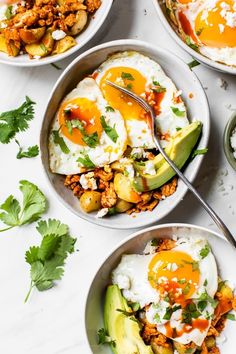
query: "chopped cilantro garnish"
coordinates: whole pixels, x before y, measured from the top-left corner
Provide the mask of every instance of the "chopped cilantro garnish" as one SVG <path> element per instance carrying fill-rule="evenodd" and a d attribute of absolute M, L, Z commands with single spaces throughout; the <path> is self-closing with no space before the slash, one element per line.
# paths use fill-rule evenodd
<path fill-rule="evenodd" d="M 209 244 L 206 244 L 206 246 L 200 250 L 200 255 L 203 260 L 208 255 L 210 251 L 210 247 Z"/>
<path fill-rule="evenodd" d="M 180 111 L 179 108 L 171 106 L 172 107 L 170 107 L 172 111 L 176 116 L 181 117 L 185 116 L 185 111 Z"/>
<path fill-rule="evenodd" d="M 196 60 L 195 59 L 193 60 L 192 61 L 188 63 L 189 68 L 191 69 L 201 64 Z"/>
<path fill-rule="evenodd" d="M 227 315 L 226 313 L 226 318 L 233 321 L 236 321 L 236 318 L 234 314 L 228 313 Z"/>
<path fill-rule="evenodd" d="M 115 111 L 114 108 L 113 108 L 110 106 L 106 106 L 105 110 L 106 108 L 106 112 L 114 112 Z"/>
<path fill-rule="evenodd" d="M 103 328 L 102 328 L 100 329 L 99 329 L 97 333 L 98 335 L 98 344 L 109 344 L 113 346 L 114 348 L 116 345 L 115 340 L 111 340 L 113 339 L 108 335 L 107 331 Z"/>
<path fill-rule="evenodd" d="M 77 162 L 81 163 L 84 167 L 89 168 L 94 168 L 95 166 L 95 165 L 91 160 L 88 154 L 83 154 L 83 157 L 79 157 L 77 160 Z"/>
<path fill-rule="evenodd" d="M 52 132 L 53 140 L 56 145 L 59 145 L 61 149 L 64 154 L 68 154 L 70 151 L 65 142 L 63 138 L 59 135 L 59 131 L 57 130 L 53 130 Z"/>
<path fill-rule="evenodd" d="M 198 155 L 203 155 L 207 153 L 208 152 L 208 148 L 203 148 L 205 149 L 195 149 L 192 154 L 192 158 L 193 158 Z"/>
<path fill-rule="evenodd" d="M 122 79 L 131 80 L 129 81 L 134 81 L 134 77 L 129 73 L 125 72 L 122 72 L 121 75 Z"/>
<path fill-rule="evenodd" d="M 119 136 L 115 128 L 115 126 L 113 127 L 110 126 L 106 123 L 105 118 L 106 117 L 102 116 L 100 117 L 101 121 L 101 124 L 105 132 L 109 137 L 112 141 L 116 143 L 117 140 Z"/>

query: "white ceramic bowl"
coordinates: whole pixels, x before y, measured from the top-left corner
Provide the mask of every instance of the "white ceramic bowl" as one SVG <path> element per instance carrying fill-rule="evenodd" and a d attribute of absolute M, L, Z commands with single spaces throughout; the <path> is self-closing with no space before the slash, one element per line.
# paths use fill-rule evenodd
<path fill-rule="evenodd" d="M 48 102 L 41 130 L 41 137 L 40 141 L 42 161 L 51 188 L 65 206 L 77 215 L 91 222 L 107 227 L 123 229 L 142 227 L 149 225 L 160 220 L 176 207 L 183 198 L 187 190 L 184 184 L 180 180 L 177 190 L 172 196 L 165 199 L 151 212 L 142 212 L 133 217 L 126 214 L 119 214 L 109 217 L 97 219 L 95 214 L 86 214 L 80 209 L 78 200 L 69 189 L 65 188 L 63 184 L 64 176 L 57 175 L 50 172 L 48 154 L 48 135 L 51 122 L 55 115 L 61 101 L 69 91 L 70 92 L 85 75 L 90 73 L 102 63 L 106 60 L 109 55 L 118 51 L 130 50 L 134 50 L 142 53 L 157 61 L 162 67 L 167 74 L 183 92 L 183 96 L 188 108 L 188 113 L 190 120 L 197 119 L 203 122 L 203 132 L 199 144 L 199 148 L 204 148 L 207 146 L 210 127 L 208 103 L 203 89 L 199 81 L 196 76 L 183 61 L 168 51 L 144 42 L 133 40 L 120 40 L 103 44 L 87 51 L 74 60 L 68 68 L 63 73 L 57 82 L 52 92 Z M 185 170 L 185 174 L 192 182 L 196 176 L 204 156 L 200 155 L 188 164 Z M 189 93 L 193 93 L 193 98 L 189 99 Z"/>
<path fill-rule="evenodd" d="M 200 236 L 204 237 L 209 241 L 217 262 L 219 271 L 222 278 L 233 281 L 235 280 L 236 254 L 236 250 L 226 241 L 220 235 L 205 228 L 188 224 L 178 224 L 167 224 L 156 226 L 143 230 L 137 232 L 131 235 L 123 241 L 111 251 L 97 272 L 91 284 L 87 298 L 85 312 L 85 329 L 90 349 L 93 354 L 111 354 L 110 346 L 98 345 L 97 338 L 97 330 L 104 327 L 103 319 L 104 296 L 107 285 L 112 282 L 110 276 L 113 269 L 117 266 L 120 261 L 122 254 L 138 253 L 142 253 L 145 246 L 148 241 L 154 238 L 172 238 L 173 234 L 179 237 L 186 236 Z M 232 350 L 236 345 L 236 338 L 235 334 L 236 328 L 236 322 L 228 321 L 224 333 L 228 339 L 221 346 L 221 354 L 232 354 Z"/>
<path fill-rule="evenodd" d="M 187 52 L 198 61 L 203 64 L 215 70 L 231 74 L 236 75 L 236 67 L 228 66 L 228 65 L 213 61 L 200 53 L 197 52 L 190 47 L 183 41 L 178 33 L 177 29 L 168 16 L 165 10 L 165 5 L 163 1 L 164 0 L 152 0 L 155 8 L 161 21 L 163 25 L 170 35 L 177 43 L 179 45 Z"/>
<path fill-rule="evenodd" d="M 106 19 L 112 6 L 113 0 L 103 0 L 101 5 L 99 9 L 95 13 L 93 16 L 91 16 L 86 27 L 79 35 L 75 37 L 77 44 L 73 47 L 67 51 L 61 54 L 50 56 L 40 59 L 30 59 L 28 54 L 20 55 L 16 57 L 9 57 L 6 53 L 0 52 L 0 63 L 15 66 L 25 67 L 29 67 L 40 66 L 52 63 L 64 59 L 77 51 L 83 47 L 99 30 L 102 25 Z"/>

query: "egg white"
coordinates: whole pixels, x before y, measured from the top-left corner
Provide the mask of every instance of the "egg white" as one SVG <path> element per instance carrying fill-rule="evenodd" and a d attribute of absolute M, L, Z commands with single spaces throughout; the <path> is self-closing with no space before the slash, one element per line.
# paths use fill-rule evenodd
<path fill-rule="evenodd" d="M 83 165 L 76 161 L 79 157 L 83 157 L 84 154 L 87 154 L 96 167 L 101 167 L 107 164 L 109 164 L 121 158 L 127 146 L 127 134 L 123 118 L 117 110 L 107 112 L 106 108 L 108 105 L 94 79 L 90 78 L 86 78 L 80 82 L 75 89 L 70 92 L 65 98 L 62 103 L 78 97 L 82 98 L 86 98 L 94 102 L 94 103 L 105 118 L 108 125 L 115 126 L 118 136 L 117 142 L 113 142 L 105 132 L 103 131 L 100 138 L 99 144 L 94 148 L 87 146 L 82 146 L 71 141 L 59 131 L 59 133 L 63 138 L 70 151 L 68 154 L 62 153 L 60 146 L 54 143 L 52 134 L 50 133 L 49 142 L 50 167 L 52 172 L 60 174 L 76 174 L 84 171 Z M 59 130 L 58 112 L 53 122 L 51 130 Z M 112 152 L 107 152 L 107 148 Z"/>
<path fill-rule="evenodd" d="M 146 89 L 155 81 L 159 82 L 161 86 L 165 87 L 166 91 L 163 99 L 160 105 L 161 113 L 156 117 L 158 130 L 162 134 L 168 134 L 172 137 L 176 132 L 176 128 L 182 128 L 189 124 L 187 116 L 186 108 L 184 102 L 176 103 L 173 102 L 173 96 L 178 94 L 178 90 L 170 78 L 166 76 L 160 65 L 153 60 L 135 51 L 127 51 L 118 53 L 111 56 L 103 63 L 100 66 L 97 70 L 96 82 L 100 84 L 101 80 L 109 68 L 116 67 L 123 67 L 132 68 L 140 72 L 147 80 L 146 85 L 147 85 Z M 129 143 L 130 147 L 140 147 L 153 148 L 155 147 L 149 127 L 147 122 L 138 119 L 126 119 L 125 123 L 127 128 Z M 184 112 L 183 116 L 180 117 L 174 114 L 171 107 L 175 107 Z M 161 141 L 163 146 L 166 146 L 167 141 L 164 139 Z"/>
<path fill-rule="evenodd" d="M 122 291 L 123 295 L 128 301 L 140 303 L 141 308 L 149 304 L 151 304 L 146 313 L 146 317 L 149 322 L 156 325 L 158 331 L 166 336 L 166 331 L 165 324 L 167 320 L 163 318 L 170 303 L 160 298 L 159 291 L 152 288 L 148 280 L 148 266 L 155 254 L 145 254 L 143 255 L 123 255 L 121 261 L 112 274 L 112 280 L 114 284 L 117 284 Z M 215 259 L 211 251 L 208 254 L 204 259 L 199 252 L 207 245 L 206 239 L 200 237 L 196 238 L 191 238 L 181 238 L 176 242 L 176 246 L 171 250 L 176 251 L 181 251 L 186 253 L 191 256 L 193 260 L 199 262 L 200 280 L 195 292 L 191 297 L 193 302 L 197 302 L 193 299 L 199 298 L 201 294 L 206 293 L 213 298 L 217 290 L 218 280 L 217 268 Z M 188 333 L 184 333 L 173 340 L 183 344 L 187 344 L 192 341 L 200 347 L 207 334 L 211 322 L 209 319 L 209 325 L 207 329 L 203 331 L 195 329 Z M 182 308 L 172 313 L 170 320 L 170 326 L 180 331 L 183 327 L 182 321 Z M 203 310 L 202 315 L 198 318 L 206 318 L 214 314 L 214 308 L 209 301 L 207 307 Z"/>

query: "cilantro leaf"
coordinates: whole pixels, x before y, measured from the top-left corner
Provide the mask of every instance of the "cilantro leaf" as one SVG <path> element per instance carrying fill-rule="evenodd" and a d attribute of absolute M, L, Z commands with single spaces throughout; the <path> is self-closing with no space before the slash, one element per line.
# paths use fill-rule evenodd
<path fill-rule="evenodd" d="M 30 158 L 38 156 L 39 152 L 39 148 L 38 145 L 36 145 L 29 147 L 28 148 L 26 151 L 23 151 L 23 150 L 18 141 L 19 140 L 15 140 L 15 141 L 19 147 L 19 150 L 16 157 L 18 158 L 16 159 L 29 158 Z"/>
<path fill-rule="evenodd" d="M 187 284 L 183 289 L 183 294 L 186 295 L 189 293 L 190 289 L 191 288 L 189 283 L 187 283 Z"/>
<path fill-rule="evenodd" d="M 196 51 L 198 51 L 198 45 L 193 42 L 190 36 L 186 36 L 186 39 L 185 40 L 187 45 L 191 48 Z"/>
<path fill-rule="evenodd" d="M 106 108 L 105 106 L 106 112 L 115 112 L 114 108 L 110 106 L 106 106 Z"/>
<path fill-rule="evenodd" d="M 226 313 L 226 318 L 233 321 L 236 321 L 236 318 L 234 314 L 228 313 L 227 315 Z"/>
<path fill-rule="evenodd" d="M 46 208 L 46 198 L 39 188 L 34 184 L 30 182 L 25 180 L 20 180 L 20 189 L 23 195 L 23 201 L 21 207 L 18 200 L 11 195 L 10 195 L 0 207 L 4 211 L 0 215 L 0 220 L 4 223 L 10 227 L 0 230 L 0 231 L 5 231 L 16 226 L 20 226 L 38 220 L 43 212 L 45 212 Z"/>
<path fill-rule="evenodd" d="M 195 59 L 193 60 L 192 61 L 188 63 L 189 68 L 192 70 L 192 68 L 196 67 L 197 66 L 201 64 L 196 60 Z"/>
<path fill-rule="evenodd" d="M 157 86 L 154 88 L 152 88 L 153 91 L 157 93 L 161 93 L 166 92 L 166 88 L 162 86 L 161 85 L 159 82 L 154 80 L 153 83 L 154 86 Z"/>
<path fill-rule="evenodd" d="M 82 164 L 84 167 L 89 168 L 95 168 L 95 165 L 90 158 L 88 154 L 83 154 L 83 157 L 79 157 L 76 161 Z"/>
<path fill-rule="evenodd" d="M 200 250 L 200 255 L 203 260 L 208 255 L 210 251 L 210 247 L 209 244 L 206 244 L 206 246 Z"/>
<path fill-rule="evenodd" d="M 121 74 L 121 78 L 124 79 L 132 81 L 134 81 L 134 76 L 133 78 L 132 74 L 126 72 L 122 72 Z"/>
<path fill-rule="evenodd" d="M 111 344 L 114 348 L 116 345 L 115 340 L 111 340 L 113 339 L 108 335 L 107 331 L 103 328 L 99 329 L 97 333 L 98 335 L 98 344 Z"/>
<path fill-rule="evenodd" d="M 25 258 L 26 262 L 31 266 L 30 275 L 31 273 L 31 282 L 29 291 L 26 297 L 25 302 L 27 301 L 32 290 L 35 286 L 40 291 L 46 290 L 54 286 L 54 281 L 61 279 L 64 274 L 64 269 L 65 261 L 69 254 L 74 252 L 74 245 L 76 240 L 70 236 L 68 226 L 55 219 L 50 219 L 47 221 L 40 221 L 37 226 L 37 231 L 41 234 L 42 238 L 40 246 L 36 246 L 30 247 L 28 251 L 26 251 Z"/>
<path fill-rule="evenodd" d="M 112 141 L 116 143 L 117 140 L 119 136 L 115 128 L 113 126 L 113 128 L 106 123 L 105 118 L 106 117 L 102 116 L 100 117 L 101 121 L 101 124 L 105 132 L 109 137 Z"/>
<path fill-rule="evenodd" d="M 94 148 L 97 146 L 99 141 L 98 134 L 99 133 L 95 132 L 94 133 L 87 135 L 89 134 L 87 134 L 83 136 L 83 140 L 89 147 Z"/>
<path fill-rule="evenodd" d="M 5 16 L 7 19 L 8 21 L 13 15 L 13 11 L 12 13 L 13 7 L 11 4 L 10 6 L 8 6 L 5 12 Z"/>
<path fill-rule="evenodd" d="M 59 135 L 59 131 L 57 130 L 53 130 L 52 132 L 53 140 L 56 145 L 59 145 L 61 149 L 64 154 L 68 154 L 70 151 L 65 142 L 63 138 Z"/>
<path fill-rule="evenodd" d="M 171 106 L 172 107 L 170 107 L 172 111 L 175 115 L 179 117 L 183 117 L 185 115 L 185 111 L 180 111 L 179 108 Z"/>
<path fill-rule="evenodd" d="M 203 148 L 205 149 L 195 149 L 192 154 L 192 158 L 193 158 L 198 155 L 203 155 L 207 153 L 208 152 L 208 148 Z"/>
<path fill-rule="evenodd" d="M 0 121 L 2 121 L 0 124 L 0 142 L 6 144 L 8 144 L 10 141 L 16 134 L 17 133 L 21 131 L 25 131 L 29 126 L 28 122 L 33 119 L 34 115 L 34 110 L 33 105 L 35 104 L 27 95 L 24 103 L 18 108 L 14 110 L 4 112 L 0 114 Z"/>

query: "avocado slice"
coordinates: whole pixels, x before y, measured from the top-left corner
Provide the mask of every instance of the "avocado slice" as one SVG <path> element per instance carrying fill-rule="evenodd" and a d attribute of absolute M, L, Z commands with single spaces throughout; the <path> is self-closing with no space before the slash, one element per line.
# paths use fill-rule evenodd
<path fill-rule="evenodd" d="M 183 167 L 190 155 L 200 136 L 202 128 L 202 124 L 200 121 L 196 121 L 178 131 L 175 136 L 165 150 L 167 154 L 174 162 L 179 169 Z M 148 175 L 143 173 L 145 166 L 140 167 L 138 168 L 139 176 L 135 177 L 133 183 L 134 189 L 138 192 L 142 192 L 152 190 L 158 188 L 168 182 L 176 173 L 159 153 L 153 161 L 153 162 L 157 171 L 156 175 Z"/>
<path fill-rule="evenodd" d="M 105 298 L 104 315 L 104 325 L 106 330 L 109 335 L 115 342 L 115 346 L 111 344 L 111 348 L 114 354 L 132 354 L 136 353 L 147 354 L 154 354 L 150 346 L 145 345 L 143 340 L 140 335 L 140 329 L 139 325 L 135 320 L 134 316 L 127 316 L 116 310 L 120 309 L 124 311 L 131 312 L 131 310 L 117 285 L 110 285 L 107 289 Z"/>

